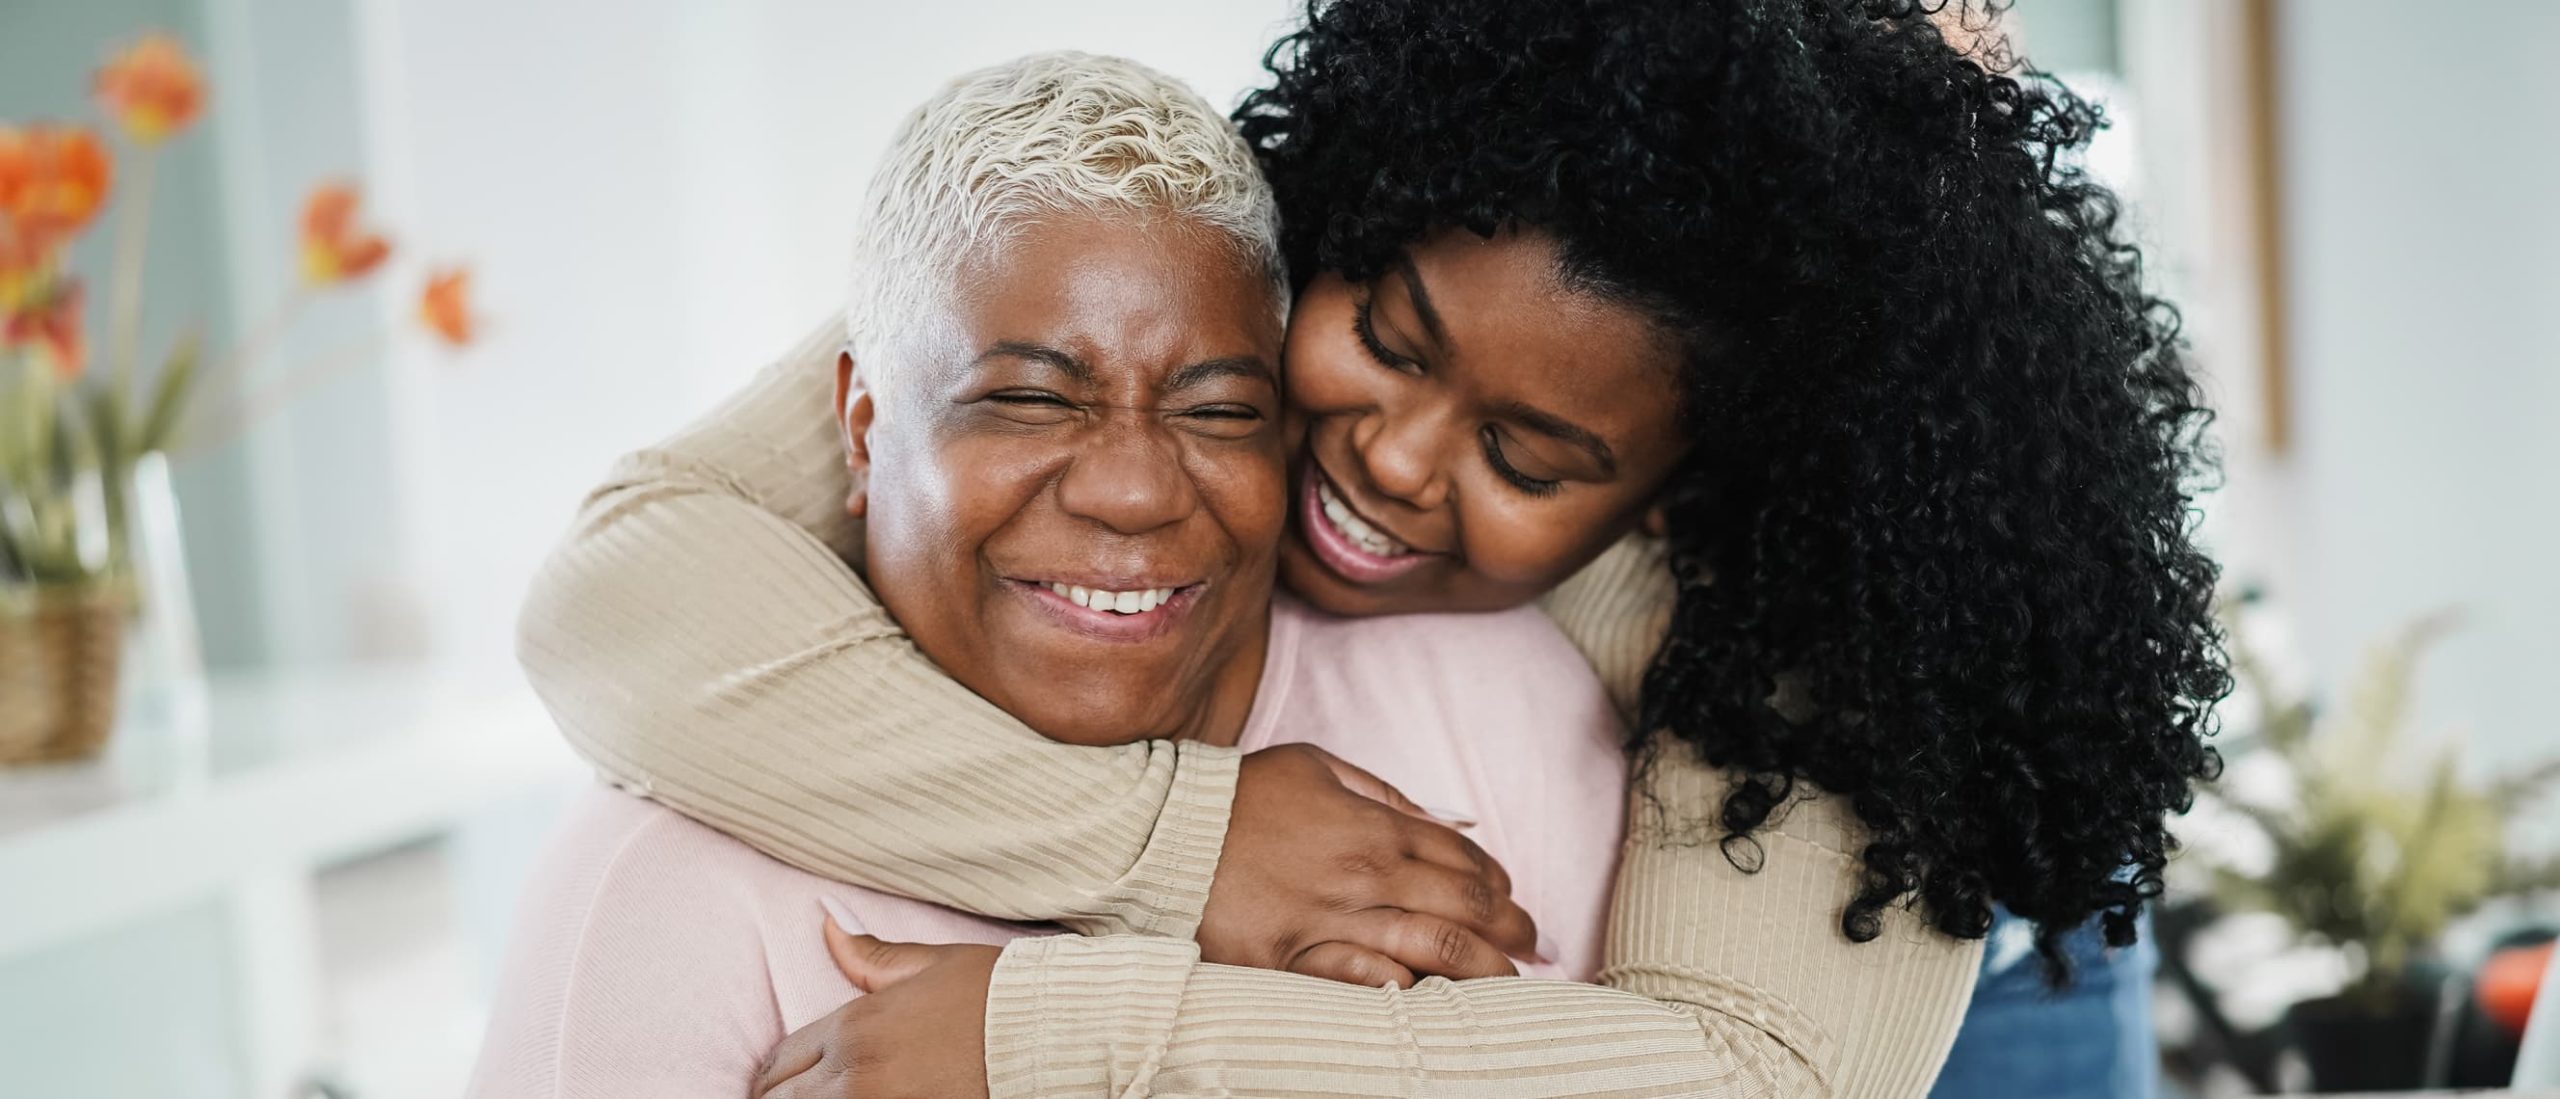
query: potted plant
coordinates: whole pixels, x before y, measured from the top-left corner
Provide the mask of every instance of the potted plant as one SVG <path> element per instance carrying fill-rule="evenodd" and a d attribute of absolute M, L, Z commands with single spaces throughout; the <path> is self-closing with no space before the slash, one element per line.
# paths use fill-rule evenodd
<path fill-rule="evenodd" d="M 2275 912 L 2300 936 L 2339 948 L 2349 957 L 2355 975 L 2342 991 L 2292 1006 L 2281 1025 L 2286 1043 L 2305 1060 L 2318 1090 L 2381 1090 L 2422 1086 L 2440 984 L 2424 977 L 2433 946 L 2447 924 L 2494 897 L 2560 886 L 2560 863 L 2524 858 L 2508 849 L 2508 821 L 2560 778 L 2560 760 L 2475 785 L 2462 779 L 2458 745 L 2421 748 L 2406 735 L 2412 680 L 2423 653 L 2454 626 L 2449 614 L 2419 619 L 2367 654 L 2342 708 L 2322 715 L 2308 699 L 2285 696 L 2235 623 L 2231 632 L 2235 671 L 2257 704 L 2253 739 L 2234 749 L 2236 759 L 2264 755 L 2282 779 L 2265 792 L 2245 793 L 2227 778 L 2210 792 L 2260 831 L 2270 857 L 2262 870 L 2215 866 L 2213 896 L 2224 910 Z"/>
<path fill-rule="evenodd" d="M 96 99 L 127 144 L 121 181 L 116 156 L 89 126 L 0 124 L 0 762 L 86 757 L 102 748 L 112 725 L 123 627 L 146 592 L 134 560 L 137 474 L 160 474 L 161 456 L 225 442 L 319 383 L 373 359 L 379 347 L 357 347 L 262 378 L 255 370 L 271 344 L 312 297 L 363 280 L 389 257 L 390 243 L 360 225 L 358 192 L 341 182 L 320 185 L 305 200 L 299 225 L 302 279 L 271 316 L 226 353 L 207 361 L 194 337 L 180 337 L 147 376 L 142 369 L 141 316 L 153 167 L 161 144 L 185 132 L 203 111 L 207 90 L 192 59 L 175 39 L 153 33 L 114 55 L 95 75 Z M 109 284 L 105 369 L 92 371 L 85 321 L 89 284 L 63 262 L 69 246 L 98 218 L 112 196 L 121 204 Z M 419 302 L 424 327 L 451 345 L 474 338 L 465 272 L 433 273 Z"/>

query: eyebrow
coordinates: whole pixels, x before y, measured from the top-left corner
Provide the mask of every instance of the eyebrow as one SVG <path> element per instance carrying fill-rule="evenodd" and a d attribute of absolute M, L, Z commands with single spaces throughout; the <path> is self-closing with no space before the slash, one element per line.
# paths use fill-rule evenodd
<path fill-rule="evenodd" d="M 993 358 L 1009 357 L 1027 360 L 1047 365 L 1059 371 L 1080 384 L 1090 384 L 1094 379 L 1094 373 L 1089 364 L 1062 350 L 1045 345 L 1005 339 L 996 343 L 971 362 L 973 366 L 980 365 Z"/>
<path fill-rule="evenodd" d="M 1453 350 L 1445 326 L 1409 253 L 1399 253 L 1396 258 L 1395 269 L 1406 287 L 1412 303 L 1421 321 L 1436 343 L 1445 351 Z"/>
<path fill-rule="evenodd" d="M 1263 381 L 1277 391 L 1279 387 L 1277 375 L 1270 365 L 1257 357 L 1247 356 L 1229 356 L 1191 364 L 1174 371 L 1160 387 L 1161 392 L 1177 392 L 1218 378 L 1238 378 Z"/>
<path fill-rule="evenodd" d="M 1613 450 L 1597 434 L 1552 414 L 1517 402 L 1505 402 L 1496 409 L 1499 414 L 1537 432 L 1587 451 L 1602 467 L 1604 476 L 1614 477 L 1618 470 Z"/>

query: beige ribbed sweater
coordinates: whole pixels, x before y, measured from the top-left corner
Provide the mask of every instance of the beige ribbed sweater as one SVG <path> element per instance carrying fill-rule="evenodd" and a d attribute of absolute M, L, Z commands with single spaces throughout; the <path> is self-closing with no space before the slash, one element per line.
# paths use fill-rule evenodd
<path fill-rule="evenodd" d="M 1172 741 L 1093 749 L 1046 741 L 940 673 L 903 635 L 845 562 L 859 552 L 830 398 L 840 328 L 827 324 L 700 423 L 619 463 L 537 579 L 520 622 L 519 657 L 566 735 L 607 776 L 811 872 L 998 917 L 1057 920 L 1096 937 L 1025 940 L 1008 949 L 991 986 L 986 1033 L 993 1095 L 1922 1096 L 1954 1038 L 1976 971 L 1980 944 L 1949 939 L 1895 909 L 1877 942 L 1848 943 L 1837 918 L 1855 888 L 1859 827 L 1836 798 L 1802 799 L 1756 836 L 1764 854 L 1758 874 L 1736 871 L 1706 824 L 1726 780 L 1676 748 L 1665 752 L 1634 800 L 1601 986 L 1502 978 L 1388 991 L 1200 962 L 1193 934 L 1220 851 L 1237 768 L 1232 750 Z M 1550 597 L 1548 609 L 1626 705 L 1662 628 L 1669 586 L 1656 549 L 1631 539 Z"/>

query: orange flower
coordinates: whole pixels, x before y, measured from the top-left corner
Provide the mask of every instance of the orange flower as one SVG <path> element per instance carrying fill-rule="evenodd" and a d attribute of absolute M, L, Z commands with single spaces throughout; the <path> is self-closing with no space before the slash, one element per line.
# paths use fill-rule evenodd
<path fill-rule="evenodd" d="M 154 31 L 108 61 L 95 75 L 95 94 L 132 140 L 143 146 L 151 146 L 186 128 L 202 113 L 206 86 L 192 58 L 175 38 Z"/>
<path fill-rule="evenodd" d="M 38 252 L 32 241 L 25 240 L 5 218 L 0 218 L 0 319 L 12 316 L 45 286 L 50 274 L 51 258 Z"/>
<path fill-rule="evenodd" d="M 419 316 L 421 321 L 450 345 L 457 347 L 469 344 L 474 338 L 477 319 L 469 307 L 469 274 L 468 269 L 457 268 L 431 274 L 420 300 Z"/>
<path fill-rule="evenodd" d="M 23 130 L 0 127 L 0 233 L 15 241 L 6 250 L 17 263 L 40 265 L 60 244 L 86 226 L 102 206 L 111 181 L 112 161 L 95 136 L 84 128 L 64 128 L 39 125 Z"/>
<path fill-rule="evenodd" d="M 389 244 L 382 236 L 358 230 L 354 220 L 360 197 L 352 186 L 341 183 L 327 183 L 315 188 L 304 204 L 301 222 L 303 271 L 306 282 L 315 286 L 326 286 L 362 277 L 381 264 L 388 256 Z"/>
<path fill-rule="evenodd" d="M 77 279 L 61 279 L 50 286 L 42 299 L 28 302 L 0 320 L 0 348 L 33 347 L 40 358 L 49 362 L 57 375 L 67 382 L 78 377 L 86 365 L 86 347 L 81 319 L 84 291 Z"/>
<path fill-rule="evenodd" d="M 14 221 L 18 209 L 34 186 L 36 173 L 35 152 L 30 134 L 13 126 L 0 125 L 0 219 L 0 229 L 8 228 Z"/>

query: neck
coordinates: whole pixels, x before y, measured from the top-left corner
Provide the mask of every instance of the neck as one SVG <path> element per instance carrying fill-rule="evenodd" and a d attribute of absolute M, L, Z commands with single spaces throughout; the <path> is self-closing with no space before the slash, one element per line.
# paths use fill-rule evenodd
<path fill-rule="evenodd" d="M 1236 746 L 1250 718 L 1256 699 L 1269 646 L 1271 627 L 1270 611 L 1267 607 L 1239 634 L 1243 635 L 1216 674 L 1210 686 L 1209 697 L 1171 738 L 1228 747 Z"/>

